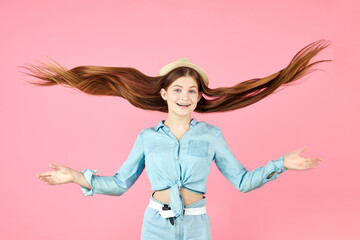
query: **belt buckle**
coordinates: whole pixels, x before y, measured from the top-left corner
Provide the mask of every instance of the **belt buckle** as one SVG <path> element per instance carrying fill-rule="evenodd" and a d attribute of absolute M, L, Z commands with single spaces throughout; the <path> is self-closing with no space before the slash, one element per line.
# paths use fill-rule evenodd
<path fill-rule="evenodd" d="M 171 210 L 171 207 L 168 206 L 168 204 L 164 204 L 162 208 L 162 210 Z M 169 220 L 172 225 L 174 225 L 174 222 L 173 217 L 170 217 Z"/>

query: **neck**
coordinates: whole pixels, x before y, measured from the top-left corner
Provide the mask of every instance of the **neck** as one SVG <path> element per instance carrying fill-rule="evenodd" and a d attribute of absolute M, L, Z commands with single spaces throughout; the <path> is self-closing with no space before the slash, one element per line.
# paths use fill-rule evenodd
<path fill-rule="evenodd" d="M 178 116 L 176 116 L 168 114 L 167 118 L 163 124 L 172 129 L 188 129 L 190 125 L 190 123 L 192 119 L 190 113 L 189 115 L 184 117 Z"/>

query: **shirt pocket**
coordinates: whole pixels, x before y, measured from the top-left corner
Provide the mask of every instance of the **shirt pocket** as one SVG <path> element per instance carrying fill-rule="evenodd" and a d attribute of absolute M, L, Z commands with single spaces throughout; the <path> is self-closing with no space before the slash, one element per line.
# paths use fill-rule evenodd
<path fill-rule="evenodd" d="M 207 141 L 194 140 L 190 140 L 188 146 L 188 155 L 200 157 L 208 157 L 208 152 L 209 142 Z"/>

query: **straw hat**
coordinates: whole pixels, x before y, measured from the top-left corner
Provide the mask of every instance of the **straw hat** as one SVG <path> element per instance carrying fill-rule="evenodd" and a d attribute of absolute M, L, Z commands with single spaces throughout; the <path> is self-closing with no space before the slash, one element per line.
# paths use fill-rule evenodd
<path fill-rule="evenodd" d="M 191 68 L 195 70 L 200 74 L 203 79 L 207 87 L 209 83 L 209 81 L 207 75 L 203 69 L 196 65 L 192 63 L 192 61 L 188 58 L 182 58 L 167 64 L 161 68 L 158 74 L 158 76 L 162 76 L 167 74 L 168 73 L 172 70 L 179 67 L 187 67 Z"/>

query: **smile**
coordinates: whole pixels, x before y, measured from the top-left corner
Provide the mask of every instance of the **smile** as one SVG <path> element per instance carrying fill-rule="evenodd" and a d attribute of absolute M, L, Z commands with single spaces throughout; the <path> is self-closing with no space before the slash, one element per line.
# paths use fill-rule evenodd
<path fill-rule="evenodd" d="M 190 106 L 190 104 L 185 105 L 181 105 L 177 103 L 177 105 L 181 107 L 182 108 L 186 108 Z"/>

